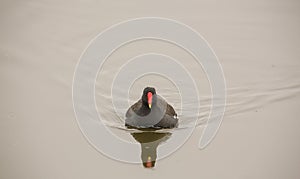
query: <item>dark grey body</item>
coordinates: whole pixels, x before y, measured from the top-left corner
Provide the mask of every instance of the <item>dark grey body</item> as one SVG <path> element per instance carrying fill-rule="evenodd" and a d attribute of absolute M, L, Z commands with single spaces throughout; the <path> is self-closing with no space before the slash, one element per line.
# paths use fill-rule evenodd
<path fill-rule="evenodd" d="M 126 116 L 125 125 L 129 127 L 140 128 L 173 128 L 178 126 L 178 120 L 177 115 L 173 107 L 166 102 L 163 98 L 157 96 L 155 91 L 154 90 L 153 103 L 151 109 L 149 108 L 147 103 L 143 98 L 143 97 L 147 92 L 146 88 L 141 99 L 129 108 L 126 114 Z"/>

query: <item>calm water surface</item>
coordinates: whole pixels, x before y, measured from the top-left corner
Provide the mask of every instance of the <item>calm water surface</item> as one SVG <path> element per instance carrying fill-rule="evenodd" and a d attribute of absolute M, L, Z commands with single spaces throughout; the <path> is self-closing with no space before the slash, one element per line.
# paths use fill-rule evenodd
<path fill-rule="evenodd" d="M 105 2 L 101 1 L 52 1 L 44 0 L 14 1 L 0 1 L 0 72 L 1 76 L 0 139 L 0 178 L 165 178 L 264 178 L 299 178 L 300 155 L 299 129 L 300 75 L 300 39 L 299 2 L 294 0 L 280 1 L 263 0 L 243 1 L 232 0 L 224 2 L 191 0 L 186 2 L 168 1 Z M 132 18 L 144 16 L 160 16 L 178 20 L 190 26 L 204 36 L 216 53 L 223 68 L 227 86 L 227 103 L 223 123 L 212 143 L 202 150 L 197 149 L 198 142 L 209 116 L 212 99 L 209 82 L 203 69 L 189 54 L 178 47 L 161 41 L 149 40 L 138 41 L 125 45 L 110 56 L 99 71 L 95 86 L 97 107 L 103 121 L 112 133 L 123 140 L 137 144 L 137 152 L 130 153 L 139 159 L 138 164 L 131 164 L 115 161 L 103 155 L 90 145 L 82 134 L 76 121 L 72 104 L 72 82 L 75 68 L 81 54 L 87 45 L 97 34 L 113 24 Z M 125 97 L 121 92 L 129 89 L 118 89 L 114 98 L 127 104 L 116 114 L 112 102 L 111 85 L 121 66 L 129 59 L 137 55 L 154 52 L 168 55 L 180 61 L 195 80 L 198 91 L 198 97 L 191 96 L 191 100 L 183 102 L 180 95 L 180 91 L 171 80 L 154 74 L 144 76 L 135 80 Z M 159 95 L 166 99 L 176 110 L 179 115 L 179 128 L 171 130 L 148 131 L 130 130 L 124 127 L 124 114 L 130 105 L 140 98 L 142 90 L 146 86 L 155 86 Z M 177 134 L 189 129 L 194 130 L 189 139 L 171 155 L 158 161 L 164 146 L 177 139 Z M 194 102 L 199 96 L 200 107 Z M 196 109 L 197 113 L 183 115 Z M 149 170 L 144 167 L 155 166 Z"/>

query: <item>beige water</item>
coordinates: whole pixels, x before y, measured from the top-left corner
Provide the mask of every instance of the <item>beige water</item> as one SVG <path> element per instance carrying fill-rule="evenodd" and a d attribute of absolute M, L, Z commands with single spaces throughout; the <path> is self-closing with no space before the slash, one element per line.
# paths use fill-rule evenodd
<path fill-rule="evenodd" d="M 1 145 L 0 150 L 0 178 L 102 178 L 106 177 L 117 178 L 251 178 L 299 178 L 300 156 L 299 106 L 300 102 L 300 28 L 299 13 L 300 3 L 294 0 L 282 1 L 234 1 L 133 1 L 129 2 L 79 1 L 0 1 L 0 9 L 0 71 L 1 75 L 0 132 Z M 170 44 L 156 41 L 146 40 L 126 45 L 113 54 L 104 66 L 104 70 L 99 73 L 96 83 L 96 99 L 99 112 L 106 116 L 105 121 L 114 133 L 127 140 L 134 141 L 133 136 L 122 125 L 122 120 L 112 117 L 109 90 L 109 85 L 119 66 L 127 59 L 141 53 L 155 52 L 170 55 L 184 61 L 190 73 L 197 78 L 196 83 L 199 90 L 201 106 L 200 113 L 193 116 L 181 116 L 179 129 L 191 126 L 193 117 L 199 118 L 196 129 L 189 140 L 171 156 L 156 162 L 154 169 L 144 169 L 143 165 L 122 163 L 105 157 L 91 146 L 83 136 L 76 122 L 72 104 L 72 81 L 75 68 L 81 54 L 91 39 L 104 29 L 116 23 L 129 19 L 144 16 L 159 16 L 178 20 L 192 27 L 204 36 L 216 53 L 224 70 L 227 86 L 227 106 L 223 122 L 217 135 L 210 145 L 203 150 L 198 150 L 197 145 L 209 113 L 211 98 L 209 84 L 201 67 L 195 65 L 191 57 L 180 49 Z M 120 100 L 128 100 L 131 104 L 138 99 L 145 84 L 155 85 L 158 91 L 180 114 L 181 106 L 178 90 L 171 81 L 154 75 L 141 78 L 134 83 L 130 91 L 129 99 L 119 96 Z M 166 142 L 173 136 L 168 134 L 156 143 Z"/>

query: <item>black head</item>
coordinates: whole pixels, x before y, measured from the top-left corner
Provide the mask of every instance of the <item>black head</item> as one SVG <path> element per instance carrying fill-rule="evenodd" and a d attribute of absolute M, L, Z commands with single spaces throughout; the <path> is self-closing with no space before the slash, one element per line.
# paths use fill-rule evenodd
<path fill-rule="evenodd" d="M 147 95 L 148 92 L 151 92 L 153 95 L 157 93 L 156 92 L 155 88 L 151 87 L 146 87 L 145 89 L 144 87 L 143 95 Z"/>
<path fill-rule="evenodd" d="M 155 88 L 151 87 L 146 87 L 143 92 L 142 97 L 143 104 L 149 108 L 151 108 L 152 105 L 155 104 L 156 100 L 156 92 Z"/>

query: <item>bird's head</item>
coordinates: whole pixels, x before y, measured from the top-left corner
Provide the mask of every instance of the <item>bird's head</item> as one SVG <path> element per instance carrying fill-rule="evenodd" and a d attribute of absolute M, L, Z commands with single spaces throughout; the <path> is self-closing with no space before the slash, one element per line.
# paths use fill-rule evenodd
<path fill-rule="evenodd" d="M 151 87 L 146 87 L 143 92 L 142 98 L 143 104 L 149 108 L 150 110 L 152 107 L 154 103 L 155 105 L 156 99 L 156 92 L 155 88 Z"/>

